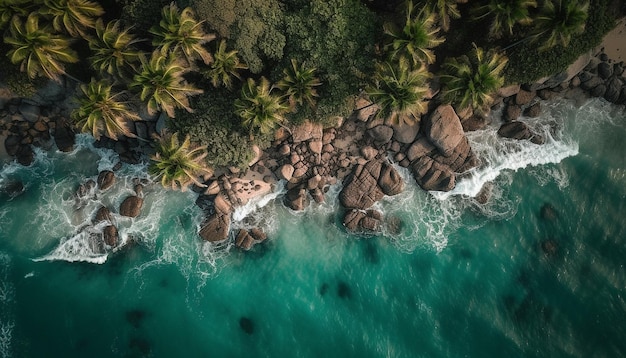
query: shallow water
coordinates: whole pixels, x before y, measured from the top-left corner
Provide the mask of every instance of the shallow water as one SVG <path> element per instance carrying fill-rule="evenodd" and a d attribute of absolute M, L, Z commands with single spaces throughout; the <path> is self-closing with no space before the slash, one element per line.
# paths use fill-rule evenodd
<path fill-rule="evenodd" d="M 202 213 L 193 205 L 194 194 L 166 191 L 155 185 L 146 185 L 144 213 L 135 220 L 116 217 L 126 248 L 110 254 L 93 254 L 81 229 L 102 202 L 116 207 L 129 192 L 134 177 L 146 178 L 143 165 L 123 167 L 120 180 L 108 193 L 97 193 L 77 210 L 73 196 L 76 186 L 117 162 L 113 153 L 93 148 L 86 136 L 73 154 L 39 151 L 33 167 L 5 166 L 0 173 L 0 186 L 19 178 L 27 188 L 21 196 L 0 198 L 0 357 L 106 357 L 235 356 L 352 357 L 614 357 L 626 355 L 626 298 L 626 234 L 624 214 L 626 199 L 626 113 L 598 99 L 577 108 L 565 101 L 543 106 L 545 114 L 529 123 L 549 139 L 544 146 L 496 138 L 496 127 L 470 134 L 470 141 L 484 163 L 451 194 L 422 193 L 411 181 L 404 193 L 377 204 L 391 224 L 380 236 L 354 237 L 342 230 L 336 209 L 338 186 L 331 189 L 327 203 L 296 214 L 269 196 L 253 210 L 239 210 L 235 227 L 262 226 L 271 236 L 268 243 L 244 254 L 229 246 L 201 243 L 196 234 Z M 492 199 L 484 206 L 471 198 L 485 181 L 493 181 Z"/>

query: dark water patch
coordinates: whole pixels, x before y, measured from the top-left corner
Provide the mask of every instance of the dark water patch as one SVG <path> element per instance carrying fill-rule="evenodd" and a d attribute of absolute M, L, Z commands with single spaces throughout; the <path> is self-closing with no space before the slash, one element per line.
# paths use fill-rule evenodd
<path fill-rule="evenodd" d="M 363 244 L 363 252 L 366 262 L 373 264 L 378 264 L 380 261 L 380 257 L 378 251 L 377 241 L 373 238 L 372 239 L 362 240 Z"/>
<path fill-rule="evenodd" d="M 339 298 L 344 299 L 351 299 L 352 297 L 352 291 L 350 287 L 347 283 L 343 281 L 339 281 L 338 285 L 337 286 L 337 294 Z"/>
<path fill-rule="evenodd" d="M 540 211 L 539 215 L 542 220 L 550 222 L 556 221 L 559 215 L 555 207 L 552 204 L 548 203 L 544 203 L 540 209 Z"/>
<path fill-rule="evenodd" d="M 548 238 L 541 241 L 540 246 L 541 250 L 545 256 L 549 258 L 553 258 L 556 257 L 559 252 L 559 243 L 556 239 L 552 238 Z"/>
<path fill-rule="evenodd" d="M 324 283 L 320 286 L 319 290 L 319 294 L 322 296 L 323 296 L 327 293 L 329 288 L 329 284 L 328 283 Z"/>
<path fill-rule="evenodd" d="M 247 317 L 241 317 L 239 320 L 239 325 L 240 327 L 246 334 L 251 335 L 254 333 L 255 329 L 255 324 L 253 320 Z"/>
<path fill-rule="evenodd" d="M 131 337 L 128 344 L 129 351 L 127 357 L 145 357 L 149 356 L 152 350 L 151 343 L 146 339 L 142 337 Z"/>
<path fill-rule="evenodd" d="M 139 309 L 133 309 L 126 312 L 125 315 L 126 320 L 129 324 L 135 328 L 140 328 L 142 325 L 147 315 L 147 312 L 143 310 Z"/>

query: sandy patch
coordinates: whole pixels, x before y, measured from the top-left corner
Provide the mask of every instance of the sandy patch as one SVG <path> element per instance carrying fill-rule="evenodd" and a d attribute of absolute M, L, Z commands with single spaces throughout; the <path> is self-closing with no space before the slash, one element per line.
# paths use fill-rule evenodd
<path fill-rule="evenodd" d="M 626 17 L 619 20 L 617 26 L 606 35 L 605 36 L 598 50 L 598 51 L 603 48 L 609 59 L 615 62 L 625 61 L 626 55 Z"/>

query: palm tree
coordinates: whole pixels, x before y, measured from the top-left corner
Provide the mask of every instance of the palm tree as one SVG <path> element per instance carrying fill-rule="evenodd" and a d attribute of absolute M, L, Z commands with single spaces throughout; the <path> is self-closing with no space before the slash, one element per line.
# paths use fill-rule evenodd
<path fill-rule="evenodd" d="M 382 63 L 377 64 L 373 84 L 367 87 L 366 90 L 372 102 L 380 106 L 380 110 L 377 114 L 389 119 L 393 122 L 398 122 L 403 121 L 409 124 L 413 123 L 419 116 L 427 111 L 428 104 L 424 99 L 429 90 L 426 82 L 430 75 L 423 63 L 418 69 L 411 69 L 407 59 L 402 57 L 396 65 L 389 62 Z"/>
<path fill-rule="evenodd" d="M 242 120 L 242 125 L 247 128 L 252 132 L 257 131 L 263 134 L 269 134 L 278 125 L 284 120 L 283 114 L 286 112 L 287 108 L 282 102 L 280 97 L 275 95 L 271 94 L 272 87 L 266 78 L 262 77 L 258 86 L 253 79 L 249 78 L 242 88 L 241 97 L 235 101 L 235 112 Z"/>
<path fill-rule="evenodd" d="M 439 18 L 442 30 L 446 32 L 449 31 L 451 18 L 457 19 L 461 17 L 461 14 L 457 6 L 458 0 L 429 0 L 428 3 L 431 12 L 436 14 Z"/>
<path fill-rule="evenodd" d="M 412 61 L 415 66 L 422 62 L 429 65 L 435 61 L 435 57 L 434 53 L 431 49 L 444 42 L 444 38 L 438 36 L 440 28 L 436 26 L 436 16 L 424 8 L 415 16 L 413 15 L 414 9 L 412 1 L 408 1 L 405 25 L 401 30 L 396 29 L 389 23 L 385 24 L 384 28 L 384 32 L 391 37 L 391 42 L 384 47 L 389 51 L 391 59 L 396 59 L 402 56 L 408 56 Z"/>
<path fill-rule="evenodd" d="M 48 26 L 40 27 L 38 17 L 35 13 L 31 13 L 23 24 L 19 17 L 13 17 L 11 23 L 9 35 L 5 36 L 4 41 L 12 47 L 7 54 L 13 64 L 20 64 L 20 70 L 27 73 L 28 77 L 32 79 L 38 76 L 44 76 L 59 82 L 61 75 L 66 74 L 65 71 L 64 63 L 73 63 L 78 62 L 78 57 L 75 51 L 70 48 L 70 40 L 62 35 L 56 35 L 52 33 L 52 29 Z"/>
<path fill-rule="evenodd" d="M 78 99 L 79 107 L 74 110 L 71 115 L 77 126 L 79 126 L 83 132 L 90 132 L 98 141 L 102 134 L 116 141 L 120 135 L 130 137 L 135 137 L 129 126 L 129 122 L 140 120 L 140 117 L 129 109 L 126 102 L 118 99 L 121 93 L 112 94 L 112 86 L 107 84 L 103 81 L 97 81 L 92 79 L 90 83 L 81 85 L 80 87 L 82 94 Z"/>
<path fill-rule="evenodd" d="M 283 70 L 284 78 L 277 83 L 276 87 L 285 92 L 292 110 L 295 110 L 296 104 L 302 106 L 305 101 L 311 109 L 315 109 L 316 102 L 315 99 L 318 95 L 315 87 L 319 86 L 322 84 L 319 79 L 315 76 L 316 68 L 308 68 L 303 65 L 299 66 L 295 59 L 291 59 L 291 68 L 286 68 Z"/>
<path fill-rule="evenodd" d="M 214 172 L 208 168 L 204 159 L 207 155 L 205 146 L 192 146 L 188 135 L 183 142 L 179 144 L 178 133 L 173 134 L 164 134 L 157 138 L 156 149 L 156 153 L 151 159 L 151 163 L 149 169 L 150 173 L 156 176 L 164 187 L 170 187 L 174 190 L 180 188 L 182 192 L 192 183 L 202 187 L 206 186 L 198 180 L 201 175 L 210 176 Z"/>
<path fill-rule="evenodd" d="M 34 10 L 35 3 L 31 0 L 5 0 L 0 2 L 0 30 L 10 23 L 14 16 L 20 16 L 25 17 L 29 14 Z"/>
<path fill-rule="evenodd" d="M 129 87 L 139 90 L 141 100 L 147 102 L 147 111 L 152 115 L 161 110 L 165 111 L 170 118 L 175 118 L 175 108 L 181 108 L 190 112 L 194 111 L 190 108 L 188 96 L 196 95 L 204 92 L 191 85 L 187 84 L 183 76 L 186 70 L 181 62 L 174 55 L 166 56 L 162 55 L 157 49 L 152 54 L 149 62 L 144 56 L 140 56 L 141 64 L 140 72 L 135 75 Z"/>
<path fill-rule="evenodd" d="M 533 22 L 529 14 L 529 7 L 537 8 L 537 2 L 534 0 L 510 0 L 506 1 L 498 0 L 490 0 L 487 4 L 473 8 L 472 11 L 475 20 L 483 20 L 488 17 L 492 18 L 490 26 L 490 35 L 496 38 L 501 37 L 505 31 L 511 36 L 513 33 L 513 28 L 515 24 L 528 25 Z"/>
<path fill-rule="evenodd" d="M 105 26 L 102 19 L 98 19 L 95 26 L 96 36 L 89 39 L 89 46 L 94 54 L 89 59 L 92 68 L 103 73 L 115 76 L 121 79 L 126 78 L 129 72 L 134 69 L 134 64 L 140 61 L 141 52 L 133 46 L 141 41 L 129 32 L 129 28 L 122 29 L 119 21 L 114 21 L 110 22 Z"/>
<path fill-rule="evenodd" d="M 61 32 L 66 31 L 71 37 L 81 37 L 86 38 L 86 29 L 94 28 L 97 18 L 104 14 L 104 10 L 98 3 L 87 0 L 43 0 L 43 7 L 40 11 L 43 15 L 51 17 L 53 26 L 56 31 Z"/>
<path fill-rule="evenodd" d="M 487 111 L 494 100 L 493 95 L 504 84 L 504 78 L 502 72 L 508 60 L 503 54 L 491 51 L 486 53 L 482 49 L 475 46 L 469 57 L 465 55 L 458 58 L 451 58 L 444 63 L 444 73 L 440 77 L 442 85 L 442 94 L 444 99 L 456 106 L 459 111 L 471 107 L 476 113 L 483 113 Z"/>
<path fill-rule="evenodd" d="M 535 19 L 535 28 L 533 32 L 534 40 L 543 39 L 543 44 L 539 50 L 545 50 L 559 44 L 563 46 L 567 46 L 574 35 L 580 34 L 584 31 L 588 13 L 589 2 L 586 0 L 571 0 L 567 1 L 557 0 L 546 0 L 538 15 Z"/>
<path fill-rule="evenodd" d="M 203 71 L 202 74 L 209 79 L 214 87 L 222 85 L 229 89 L 232 89 L 232 78 L 235 77 L 241 80 L 239 73 L 240 70 L 244 70 L 248 68 L 245 64 L 241 63 L 237 54 L 239 52 L 234 50 L 230 51 L 226 51 L 226 41 L 222 40 L 213 56 L 214 58 L 208 70 Z"/>
<path fill-rule="evenodd" d="M 177 54 L 182 53 L 190 66 L 196 58 L 200 58 L 205 64 L 209 64 L 212 60 L 212 55 L 202 46 L 215 38 L 215 34 L 206 34 L 202 27 L 204 22 L 195 21 L 193 10 L 188 7 L 183 9 L 181 13 L 176 5 L 173 3 L 162 8 L 162 19 L 158 25 L 151 28 L 149 33 L 154 34 L 153 45 L 161 47 L 162 54 L 166 55 L 170 51 Z"/>

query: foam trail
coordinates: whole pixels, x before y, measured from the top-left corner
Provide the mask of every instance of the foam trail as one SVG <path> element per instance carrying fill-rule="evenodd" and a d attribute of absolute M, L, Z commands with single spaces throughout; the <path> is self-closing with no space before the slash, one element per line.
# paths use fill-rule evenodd
<path fill-rule="evenodd" d="M 100 242 L 100 236 L 102 228 L 98 226 L 94 227 L 89 227 L 75 235 L 62 241 L 53 251 L 39 258 L 34 259 L 35 262 L 44 261 L 52 261 L 61 260 L 69 262 L 75 262 L 80 261 L 98 264 L 102 264 L 106 262 L 108 255 L 104 250 Z"/>
<path fill-rule="evenodd" d="M 10 258 L 7 254 L 0 252 L 0 358 L 7 358 L 12 356 L 12 336 L 15 325 L 11 312 L 11 306 L 13 302 L 15 294 L 15 289 L 9 279 Z"/>
<path fill-rule="evenodd" d="M 546 143 L 539 145 L 526 140 L 518 140 L 500 137 L 497 132 L 500 123 L 480 131 L 473 132 L 468 134 L 468 139 L 474 151 L 484 164 L 464 174 L 451 192 L 431 192 L 437 199 L 444 200 L 452 196 L 461 195 L 473 197 L 478 194 L 485 183 L 495 180 L 503 171 L 508 170 L 516 171 L 528 167 L 560 162 L 567 157 L 578 155 L 579 149 L 578 143 L 568 137 L 562 137 L 563 118 L 554 118 L 549 113 L 537 119 L 529 119 L 523 120 L 533 131 L 543 136 Z"/>

